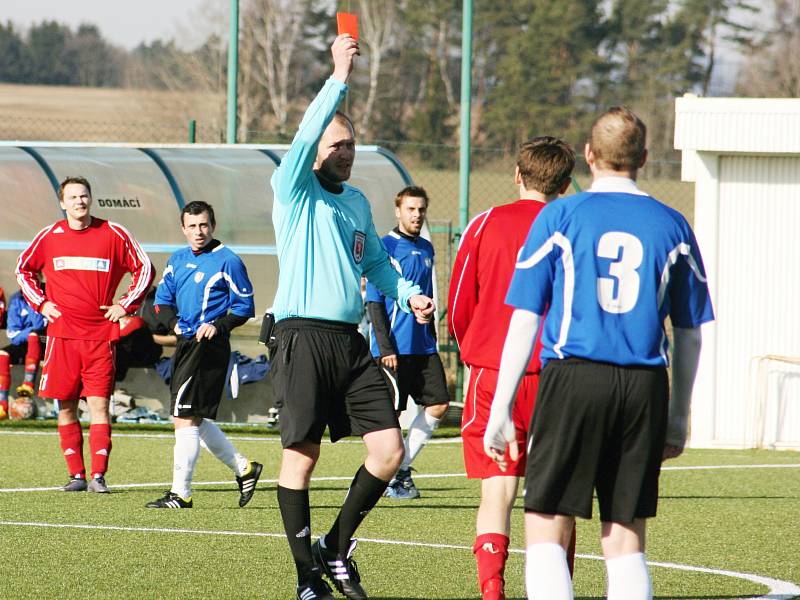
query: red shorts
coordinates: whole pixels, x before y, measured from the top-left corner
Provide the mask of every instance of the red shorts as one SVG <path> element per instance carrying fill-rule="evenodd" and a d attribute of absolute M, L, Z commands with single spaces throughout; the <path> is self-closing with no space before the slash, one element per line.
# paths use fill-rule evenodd
<path fill-rule="evenodd" d="M 517 461 L 511 461 L 507 454 L 508 467 L 506 471 L 501 471 L 498 465 L 484 453 L 483 439 L 497 382 L 498 371 L 492 369 L 473 367 L 470 371 L 469 385 L 462 416 L 462 432 L 464 459 L 467 477 L 484 479 L 495 476 L 512 476 L 523 477 L 525 473 L 528 430 L 536 398 L 539 378 L 539 374 L 526 374 L 520 382 L 513 410 L 513 420 L 515 425 L 520 456 Z"/>
<path fill-rule="evenodd" d="M 115 378 L 114 356 L 115 352 L 115 342 L 103 340 L 86 340 L 49 337 L 46 348 L 39 389 L 39 396 L 47 398 L 68 401 L 90 396 L 109 398 L 113 390 Z"/>

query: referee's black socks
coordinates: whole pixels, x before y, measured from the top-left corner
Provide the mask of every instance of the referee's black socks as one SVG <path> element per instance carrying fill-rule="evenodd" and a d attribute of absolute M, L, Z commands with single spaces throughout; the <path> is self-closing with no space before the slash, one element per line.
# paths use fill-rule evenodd
<path fill-rule="evenodd" d="M 340 553 L 347 552 L 352 538 L 356 530 L 365 517 L 378 501 L 389 483 L 374 476 L 362 465 L 356 474 L 337 518 L 330 531 L 325 537 L 325 545 L 327 549 Z"/>
<path fill-rule="evenodd" d="M 298 576 L 298 581 L 302 583 L 308 580 L 309 575 L 313 567 L 313 560 L 311 552 L 310 507 L 308 490 L 296 490 L 279 486 L 277 488 L 277 494 L 281 515 L 290 549 L 295 562 Z"/>

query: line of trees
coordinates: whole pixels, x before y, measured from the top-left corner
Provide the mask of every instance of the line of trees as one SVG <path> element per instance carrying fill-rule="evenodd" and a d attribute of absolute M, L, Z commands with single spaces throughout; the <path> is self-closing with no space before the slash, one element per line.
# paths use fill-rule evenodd
<path fill-rule="evenodd" d="M 579 145 L 593 114 L 607 105 L 625 103 L 641 114 L 650 127 L 652 154 L 667 158 L 672 150 L 673 98 L 687 92 L 708 95 L 722 42 L 739 48 L 749 57 L 737 89 L 744 94 L 798 95 L 800 88 L 800 0 L 769 0 L 773 21 L 766 34 L 752 27 L 763 3 L 752 0 L 489 0 L 474 0 L 473 87 L 472 137 L 475 144 L 512 152 L 519 142 L 535 134 L 556 133 Z M 330 71 L 328 46 L 335 33 L 334 11 L 348 9 L 360 16 L 362 51 L 347 108 L 353 115 L 361 140 L 420 144 L 420 156 L 435 166 L 452 165 L 452 154 L 438 148 L 458 142 L 462 1 L 456 0 L 248 0 L 241 0 L 239 133 L 241 141 L 284 140 L 290 135 L 302 109 Z M 129 52 L 111 46 L 93 25 L 81 25 L 75 32 L 55 22 L 42 22 L 22 36 L 10 23 L 0 27 L 0 81 L 218 91 L 224 103 L 227 22 L 218 15 L 206 15 L 209 35 L 204 45 L 190 52 L 164 41 L 143 44 Z"/>

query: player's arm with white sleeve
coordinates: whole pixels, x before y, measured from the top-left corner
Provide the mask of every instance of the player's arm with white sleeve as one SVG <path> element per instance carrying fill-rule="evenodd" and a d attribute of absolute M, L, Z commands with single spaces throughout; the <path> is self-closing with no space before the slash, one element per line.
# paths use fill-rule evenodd
<path fill-rule="evenodd" d="M 715 319 L 704 267 L 696 238 L 682 215 L 677 215 L 681 232 L 681 243 L 677 247 L 680 251 L 674 263 L 670 268 L 669 288 L 670 318 L 673 328 L 672 383 L 669 408 L 665 449 L 663 455 L 664 460 L 681 455 L 687 439 L 690 402 L 701 350 L 701 325 Z"/>
<path fill-rule="evenodd" d="M 672 385 L 669 406 L 666 440 L 663 459 L 675 458 L 682 453 L 687 439 L 688 429 L 689 407 L 701 349 L 701 331 L 699 327 L 688 329 L 674 327 L 673 332 Z"/>
<path fill-rule="evenodd" d="M 505 454 L 508 445 L 510 459 L 516 462 L 520 451 L 517 445 L 516 432 L 512 417 L 512 411 L 518 386 L 530 360 L 541 320 L 541 315 L 522 309 L 516 309 L 512 314 L 502 353 L 496 388 L 484 437 L 484 450 L 489 457 L 496 461 L 502 470 L 506 468 Z"/>

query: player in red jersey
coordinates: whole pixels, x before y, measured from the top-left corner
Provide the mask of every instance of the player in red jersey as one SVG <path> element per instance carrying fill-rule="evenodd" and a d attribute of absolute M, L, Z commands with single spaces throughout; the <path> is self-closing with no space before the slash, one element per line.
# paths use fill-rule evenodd
<path fill-rule="evenodd" d="M 108 492 L 104 477 L 111 448 L 109 400 L 114 384 L 114 349 L 120 334 L 119 319 L 137 309 L 154 279 L 154 270 L 148 257 L 133 236 L 119 224 L 92 217 L 90 211 L 92 200 L 90 183 L 82 177 L 69 177 L 62 182 L 59 189 L 60 205 L 68 217 L 42 229 L 18 259 L 16 271 L 18 284 L 27 301 L 49 321 L 48 338 L 40 384 L 40 396 L 59 400 L 58 430 L 71 481 L 64 486 L 64 491 L 81 491 Z M 86 397 L 91 416 L 89 435 L 92 481 L 87 484 L 82 451 L 83 437 L 77 413 L 78 400 Z M 132 281 L 126 292 L 115 303 L 114 295 L 125 273 L 132 274 Z M 41 289 L 39 276 L 44 276 L 47 283 L 46 293 Z"/>
<path fill-rule="evenodd" d="M 531 224 L 545 204 L 566 191 L 575 162 L 575 152 L 562 140 L 542 135 L 522 144 L 519 151 L 514 178 L 521 198 L 516 202 L 491 208 L 473 219 L 463 233 L 451 275 L 447 316 L 449 329 L 459 346 L 462 360 L 470 369 L 468 388 L 462 419 L 463 450 L 467 477 L 481 479 L 481 500 L 477 515 L 475 540 L 473 551 L 476 557 L 480 589 L 484 600 L 504 600 L 504 570 L 508 552 L 511 510 L 515 501 L 519 480 L 525 473 L 526 459 L 524 453 L 503 470 L 483 452 L 483 438 L 495 389 L 505 335 L 513 309 L 505 304 L 505 296 L 515 267 L 517 252 L 526 240 Z M 514 421 L 520 446 L 524 447 L 538 387 L 539 349 L 537 345 L 520 386 L 514 410 Z"/>

